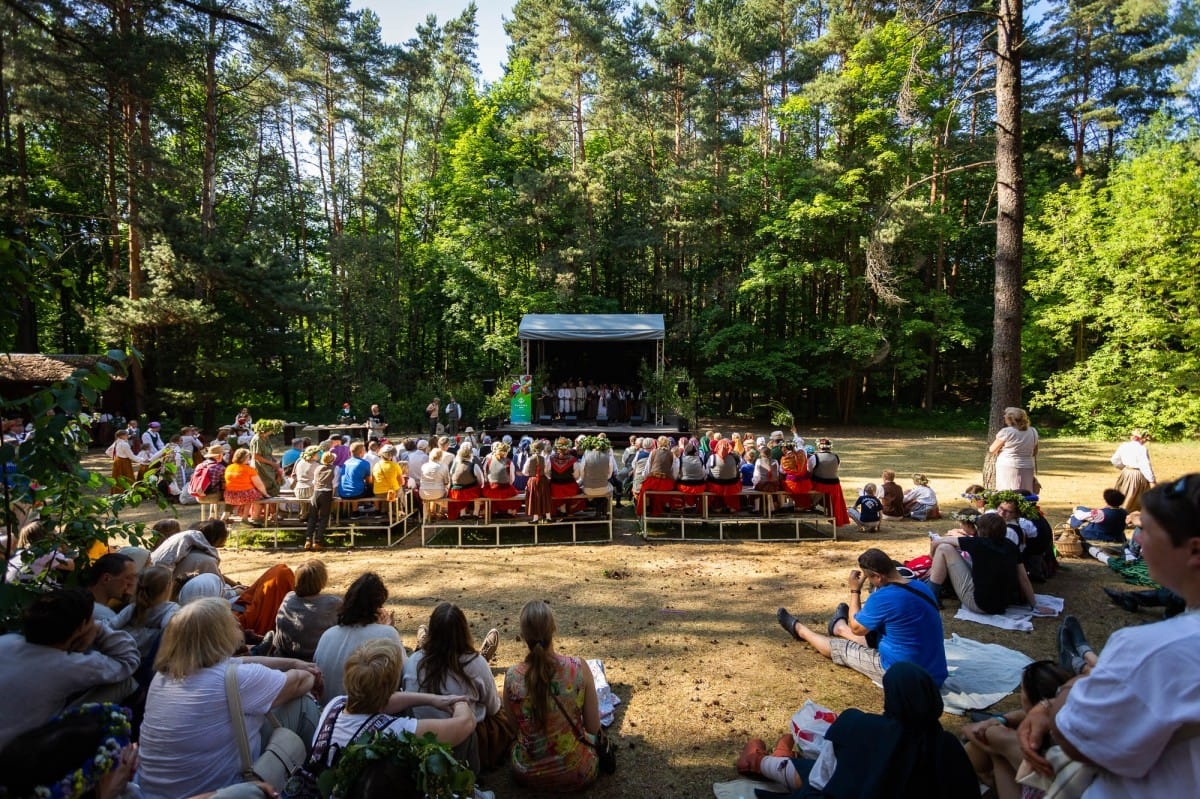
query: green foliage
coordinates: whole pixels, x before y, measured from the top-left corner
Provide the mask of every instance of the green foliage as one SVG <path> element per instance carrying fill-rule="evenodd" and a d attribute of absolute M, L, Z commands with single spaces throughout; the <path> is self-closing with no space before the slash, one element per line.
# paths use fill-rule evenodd
<path fill-rule="evenodd" d="M 1200 251 L 1194 232 L 1200 225 L 1200 135 L 1194 128 L 1178 139 L 1163 119 L 1148 128 L 1104 183 L 1086 179 L 1076 188 L 1063 187 L 1047 201 L 1029 236 L 1039 264 L 1028 286 L 1034 301 L 1032 343 L 1060 363 L 1031 402 L 1031 407 L 1053 408 L 1068 418 L 1071 429 L 1086 434 L 1120 436 L 1132 426 L 1145 427 L 1161 437 L 1200 435 L 1200 322 L 1196 313 L 1200 297 L 1193 270 Z"/>
<path fill-rule="evenodd" d="M 342 749 L 336 765 L 322 773 L 319 782 L 322 792 L 338 799 L 352 799 L 351 791 L 355 781 L 369 765 L 390 760 L 411 777 L 419 795 L 432 799 L 451 799 L 471 795 L 475 785 L 475 775 L 466 765 L 457 760 L 447 745 L 439 743 L 432 732 L 419 737 L 406 731 L 398 734 L 383 732 L 371 732 L 365 740 L 352 742 Z"/>
<path fill-rule="evenodd" d="M 119 514 L 125 507 L 136 507 L 146 501 L 156 501 L 165 509 L 165 499 L 150 485 L 158 475 L 151 471 L 146 481 L 120 487 L 120 493 L 110 494 L 111 478 L 88 471 L 79 460 L 89 441 L 90 408 L 99 407 L 100 394 L 111 385 L 114 375 L 125 375 L 129 357 L 121 351 L 111 351 L 92 368 L 78 368 L 70 377 L 26 397 L 0 400 L 0 414 L 5 419 L 24 412 L 33 419 L 33 434 L 18 446 L 6 442 L 0 445 L 0 475 L 4 476 L 1 496 L 4 532 L 15 546 L 21 521 L 38 518 L 54 533 L 32 549 L 35 556 L 57 549 L 86 562 L 85 554 L 95 543 L 121 538 L 137 544 L 143 539 L 143 525 L 120 521 Z M 0 572 L 0 624 L 10 623 L 32 594 L 43 589 L 38 583 L 6 583 L 6 572 Z"/>

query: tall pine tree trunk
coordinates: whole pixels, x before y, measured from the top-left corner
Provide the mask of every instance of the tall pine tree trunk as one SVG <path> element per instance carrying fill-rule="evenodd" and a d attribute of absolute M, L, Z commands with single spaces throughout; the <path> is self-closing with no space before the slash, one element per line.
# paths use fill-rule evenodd
<path fill-rule="evenodd" d="M 1023 0 L 1000 0 L 997 45 L 996 108 L 997 116 L 996 165 L 997 179 L 997 206 L 991 404 L 989 418 L 989 442 L 1001 427 L 1005 408 L 1021 404 L 1022 262 L 1024 211 L 1024 190 L 1021 117 L 1022 109 L 1021 52 L 1023 42 Z M 994 481 L 994 456 L 989 454 L 985 459 L 982 484 L 990 486 Z"/>

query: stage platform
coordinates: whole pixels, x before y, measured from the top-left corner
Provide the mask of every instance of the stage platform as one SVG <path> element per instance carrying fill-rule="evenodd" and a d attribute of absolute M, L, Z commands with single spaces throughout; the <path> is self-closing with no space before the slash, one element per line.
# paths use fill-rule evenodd
<path fill-rule="evenodd" d="M 620 448 L 625 446 L 632 435 L 656 438 L 661 435 L 678 438 L 680 431 L 678 426 L 665 426 L 650 424 L 631 425 L 627 423 L 613 423 L 598 426 L 594 420 L 581 420 L 573 423 L 543 423 L 523 425 L 504 425 L 488 431 L 496 441 L 505 435 L 510 435 L 515 443 L 523 436 L 539 439 L 544 438 L 552 441 L 563 436 L 573 439 L 581 435 L 596 435 L 602 432 Z"/>

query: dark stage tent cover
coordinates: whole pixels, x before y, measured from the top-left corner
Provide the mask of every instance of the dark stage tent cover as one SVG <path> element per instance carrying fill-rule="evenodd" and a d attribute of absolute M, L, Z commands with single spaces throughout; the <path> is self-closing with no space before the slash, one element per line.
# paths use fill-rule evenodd
<path fill-rule="evenodd" d="M 646 355 L 660 374 L 663 366 L 665 330 L 664 316 L 660 314 L 528 314 L 523 317 L 518 328 L 524 374 L 531 374 L 537 366 L 546 366 L 556 380 L 568 375 L 585 375 L 609 382 L 630 382 L 636 377 L 636 362 Z M 600 345 L 593 350 L 583 345 Z"/>

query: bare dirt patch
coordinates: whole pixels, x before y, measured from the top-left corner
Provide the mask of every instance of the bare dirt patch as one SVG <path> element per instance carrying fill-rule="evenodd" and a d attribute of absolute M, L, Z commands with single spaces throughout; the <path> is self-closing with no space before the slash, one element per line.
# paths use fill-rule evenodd
<path fill-rule="evenodd" d="M 323 554 L 331 575 L 331 590 L 341 591 L 361 572 L 374 569 L 387 581 L 398 628 L 407 646 L 437 601 L 454 601 L 466 611 L 478 642 L 492 625 L 503 634 L 494 672 L 500 685 L 506 667 L 524 656 L 517 629 L 520 607 L 531 597 L 549 600 L 557 615 L 559 652 L 604 659 L 610 683 L 621 700 L 613 729 L 620 744 L 618 773 L 601 779 L 589 794 L 596 797 L 711 797 L 711 783 L 735 777 L 732 764 L 742 743 L 751 734 L 774 740 L 807 697 L 836 709 L 852 706 L 878 712 L 882 693 L 861 675 L 836 666 L 790 638 L 775 624 L 775 608 L 783 604 L 802 619 L 823 627 L 836 603 L 846 598 L 845 577 L 859 551 L 877 545 L 899 560 L 928 552 L 926 531 L 950 529 L 950 521 L 889 523 L 879 534 L 862 534 L 844 527 L 837 543 L 645 543 L 629 515 L 618 524 L 617 544 L 470 550 L 420 548 L 418 533 L 394 549 L 333 550 Z M 977 481 L 985 447 L 983 439 L 902 432 L 824 430 L 843 459 L 842 477 L 847 496 L 886 468 L 896 469 L 905 488 L 911 471 L 926 472 L 945 509 L 966 504 L 956 498 L 966 485 Z M 1108 461 L 1115 444 L 1047 439 L 1039 459 L 1045 511 L 1052 522 L 1062 521 L 1075 504 L 1094 504 L 1115 475 Z M 1038 590 L 1065 597 L 1067 612 L 1078 615 L 1097 650 L 1115 628 L 1159 618 L 1126 613 L 1107 602 L 1098 586 L 1121 584 L 1109 570 L 1095 561 L 1069 560 L 1068 569 Z M 1037 658 L 1054 657 L 1056 620 L 1038 620 L 1032 634 L 1014 633 L 954 620 L 955 602 L 943 615 L 946 632 L 1014 648 Z M 298 550 L 244 549 L 222 554 L 225 571 L 247 582 L 280 559 L 295 566 L 307 556 Z M 1152 453 L 1161 479 L 1183 474 L 1200 462 L 1200 444 L 1155 444 Z M 484 775 L 484 784 L 500 797 L 531 796 L 501 771 Z M 197 512 L 184 508 L 180 517 L 189 522 Z M 944 716 L 947 727 L 958 727 L 957 717 Z M 1016 706 L 1012 696 L 1001 707 Z"/>

